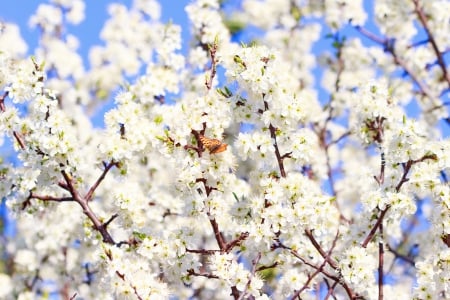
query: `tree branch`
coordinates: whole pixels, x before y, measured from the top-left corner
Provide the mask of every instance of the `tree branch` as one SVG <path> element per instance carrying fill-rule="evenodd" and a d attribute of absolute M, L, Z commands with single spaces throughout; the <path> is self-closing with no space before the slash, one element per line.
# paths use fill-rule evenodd
<path fill-rule="evenodd" d="M 73 201 L 75 200 L 71 197 L 58 197 L 47 195 L 39 195 L 32 192 L 31 192 L 29 196 L 29 199 L 36 199 L 44 201 L 64 202 L 68 202 Z"/>
<path fill-rule="evenodd" d="M 283 163 L 284 157 L 281 156 L 281 155 L 278 147 L 276 135 L 276 129 L 271 123 L 269 126 L 270 133 L 272 138 L 274 142 L 273 144 L 275 151 L 275 153 L 281 176 L 281 177 L 285 178 L 286 177 L 286 173 L 284 167 L 284 161 Z"/>
<path fill-rule="evenodd" d="M 384 266 L 384 247 L 383 238 L 384 240 L 383 233 L 383 225 L 381 222 L 380 227 L 380 233 L 381 237 L 379 243 L 378 242 L 379 253 L 378 257 L 379 261 L 378 272 L 378 300 L 383 300 L 384 295 L 383 295 L 384 275 L 384 270 L 383 272 Z"/>
<path fill-rule="evenodd" d="M 107 164 L 104 162 L 103 161 L 104 169 L 101 175 L 100 176 L 92 186 L 89 190 L 85 197 L 86 201 L 91 201 L 93 194 L 100 184 L 104 179 L 106 175 L 113 166 L 117 166 L 117 162 L 111 161 Z"/>
<path fill-rule="evenodd" d="M 369 242 L 371 241 L 379 227 L 382 223 L 385 216 L 387 212 L 391 206 L 389 205 L 387 205 L 385 209 L 381 211 L 380 215 L 377 220 L 377 221 L 362 244 L 361 246 L 364 248 L 366 248 Z"/>
<path fill-rule="evenodd" d="M 445 79 L 447 83 L 449 88 L 450 88 L 450 77 L 446 67 L 446 65 L 443 57 L 441 51 L 440 51 L 432 33 L 431 32 L 427 22 L 427 18 L 424 13 L 423 9 L 421 8 L 418 0 L 413 0 L 414 5 L 415 7 L 415 11 L 428 37 L 428 39 L 432 47 L 437 59 L 439 65 L 443 73 L 444 81 Z"/>
<path fill-rule="evenodd" d="M 396 64 L 404 69 L 404 70 L 410 77 L 417 86 L 418 86 L 421 93 L 429 98 L 433 98 L 429 88 L 426 84 L 421 82 L 420 80 L 414 73 L 407 65 L 406 62 L 399 57 L 398 56 L 394 49 L 392 39 L 378 37 L 374 34 L 365 29 L 360 26 L 356 26 L 355 29 L 368 38 L 373 41 L 383 46 L 384 49 L 391 54 Z"/>
<path fill-rule="evenodd" d="M 88 201 L 79 194 L 75 187 L 73 183 L 73 179 L 63 170 L 61 172 L 67 185 L 69 191 L 72 197 L 82 208 L 84 213 L 92 222 L 94 227 L 102 236 L 105 243 L 111 244 L 115 244 L 115 243 L 108 231 L 105 225 L 101 223 L 101 222 L 97 217 L 88 204 Z"/>
<path fill-rule="evenodd" d="M 246 295 L 248 289 L 251 283 L 252 278 L 254 277 L 257 270 L 256 266 L 261 258 L 261 254 L 259 251 L 255 259 L 252 260 L 252 269 L 246 285 L 245 288 L 240 295 L 241 296 L 237 299 L 239 300 L 243 300 Z"/>
<path fill-rule="evenodd" d="M 216 75 L 216 66 L 217 62 L 216 58 L 215 58 L 218 46 L 218 42 L 217 37 L 212 45 L 208 45 L 209 51 L 211 58 L 211 65 L 210 74 L 208 78 L 206 80 L 205 84 L 208 90 L 211 90 L 214 78 Z"/>

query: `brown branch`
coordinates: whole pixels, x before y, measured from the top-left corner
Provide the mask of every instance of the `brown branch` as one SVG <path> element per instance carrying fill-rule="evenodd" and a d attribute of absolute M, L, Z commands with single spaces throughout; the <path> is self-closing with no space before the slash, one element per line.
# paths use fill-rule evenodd
<path fill-rule="evenodd" d="M 102 236 L 105 243 L 114 244 L 114 241 L 107 230 L 107 226 L 118 216 L 114 214 L 104 225 L 97 217 L 88 205 L 88 201 L 91 200 L 93 193 L 105 177 L 110 168 L 116 164 L 115 162 L 111 162 L 107 165 L 105 165 L 105 169 L 101 175 L 88 192 L 86 197 L 82 197 L 75 187 L 72 177 L 63 170 L 61 172 L 64 179 L 58 182 L 58 186 L 59 186 L 70 193 L 71 197 L 56 197 L 48 195 L 38 195 L 31 192 L 27 200 L 23 203 L 23 209 L 30 203 L 30 199 L 38 199 L 44 201 L 53 201 L 57 202 L 74 201 L 78 203 L 82 208 L 84 213 L 92 222 L 95 230 L 99 231 Z M 25 142 L 22 136 L 17 132 L 13 130 L 13 134 L 21 149 L 25 149 Z M 0 109 L 3 113 L 5 109 L 4 101 L 8 94 L 9 93 L 4 93 L 0 98 Z M 39 67 L 35 61 L 34 62 L 36 70 L 39 71 Z M 42 154 L 38 149 L 38 154 Z M 39 78 L 39 80 L 43 80 L 43 78 Z"/>
<path fill-rule="evenodd" d="M 421 8 L 418 0 L 413 0 L 413 1 L 415 8 L 415 12 L 416 12 L 421 23 L 428 37 L 428 39 L 434 51 L 439 65 L 443 73 L 444 78 L 448 84 L 448 85 L 450 89 L 450 77 L 447 70 L 444 59 L 440 50 L 439 49 L 435 39 L 434 38 L 433 34 L 431 32 L 427 22 L 427 18 L 424 13 L 423 9 Z"/>
<path fill-rule="evenodd" d="M 208 45 L 209 51 L 211 58 L 211 66 L 209 78 L 205 81 L 205 84 L 208 90 L 211 90 L 214 78 L 216 76 L 216 72 L 217 62 L 216 58 L 215 58 L 218 46 L 218 44 L 217 37 L 216 39 L 212 45 Z"/>
<path fill-rule="evenodd" d="M 434 154 L 427 154 L 422 157 L 416 160 L 412 160 L 413 165 L 414 164 L 417 163 L 422 162 L 429 159 L 432 160 L 437 161 L 438 159 L 438 157 Z"/>
<path fill-rule="evenodd" d="M 379 185 L 382 185 L 384 183 L 385 175 L 385 167 L 386 163 L 385 158 L 385 154 L 386 153 L 382 152 L 380 154 L 380 172 L 378 176 L 374 176 L 375 179 Z"/>
<path fill-rule="evenodd" d="M 58 186 L 67 191 L 69 191 L 68 185 L 62 180 L 58 182 Z"/>
<path fill-rule="evenodd" d="M 258 253 L 255 259 L 252 260 L 252 269 L 245 287 L 240 296 L 238 299 L 239 300 L 243 300 L 251 283 L 251 281 L 257 271 L 256 265 L 257 265 L 261 258 L 261 252 L 258 252 Z"/>
<path fill-rule="evenodd" d="M 220 278 L 216 275 L 215 275 L 208 273 L 198 273 L 193 270 L 194 269 L 191 269 L 187 270 L 188 275 L 195 276 L 204 277 L 212 279 L 218 279 Z"/>
<path fill-rule="evenodd" d="M 331 164 L 329 149 L 332 144 L 337 142 L 345 136 L 343 135 L 335 141 L 327 142 L 328 123 L 334 118 L 333 114 L 334 112 L 333 103 L 334 97 L 330 95 L 330 99 L 328 103 L 324 108 L 328 108 L 328 115 L 323 125 L 323 127 L 318 130 L 318 135 L 321 147 L 322 147 L 325 153 L 326 159 L 327 173 L 329 184 L 331 189 L 332 195 L 336 196 L 335 180 Z M 339 93 L 341 77 L 345 69 L 345 64 L 342 58 L 342 50 L 344 46 L 344 41 L 339 41 L 339 39 L 335 38 L 334 44 L 339 46 L 336 47 L 337 50 L 336 57 L 337 66 L 336 79 L 334 83 L 334 90 Z M 345 219 L 342 214 L 339 205 L 338 201 L 335 201 L 336 207 L 340 214 L 341 218 Z M 330 66 L 332 63 L 330 61 Z"/>
<path fill-rule="evenodd" d="M 198 249 L 190 249 L 186 248 L 186 252 L 199 254 L 208 255 L 212 255 L 218 252 L 221 252 L 221 250 L 214 250 Z"/>
<path fill-rule="evenodd" d="M 286 173 L 284 167 L 284 161 L 283 163 L 284 158 L 281 155 L 278 146 L 276 136 L 276 128 L 271 124 L 270 123 L 269 127 L 271 138 L 272 138 L 274 142 L 273 144 L 275 151 L 275 153 L 281 176 L 281 177 L 285 178 L 286 177 Z"/>
<path fill-rule="evenodd" d="M 285 154 L 281 156 L 282 161 L 283 160 L 287 158 L 291 158 L 292 156 L 291 157 L 292 153 L 292 150 L 291 152 L 285 153 Z"/>
<path fill-rule="evenodd" d="M 133 290 L 135 295 L 138 300 L 143 300 L 143 299 L 138 293 L 136 286 L 135 286 L 125 278 L 125 274 L 123 274 L 118 271 L 115 272 L 115 273 L 120 279 L 128 284 Z"/>
<path fill-rule="evenodd" d="M 305 232 L 306 235 L 309 239 L 315 248 L 319 253 L 329 264 L 333 269 L 337 269 L 338 267 L 337 263 L 329 257 L 329 254 L 325 253 L 325 252 L 314 237 L 311 231 L 312 230 L 306 229 Z M 331 247 L 330 252 L 334 247 L 337 240 L 338 234 L 339 233 L 337 233 L 333 242 L 332 249 Z"/>
<path fill-rule="evenodd" d="M 276 134 L 277 128 L 275 128 L 271 123 L 269 126 L 270 135 L 273 140 L 273 144 L 277 161 L 279 168 L 281 176 L 281 177 L 285 178 L 286 177 L 286 173 L 284 168 L 284 164 L 283 160 L 287 157 L 283 157 L 280 153 L 277 141 L 277 137 Z M 264 111 L 268 111 L 269 110 L 269 106 L 268 102 L 264 100 L 263 102 L 264 104 Z M 260 60 L 266 63 L 268 62 L 268 58 L 264 58 Z M 262 114 L 263 112 L 262 110 L 258 111 Z M 263 93 L 263 100 L 265 96 Z"/>
<path fill-rule="evenodd" d="M 272 265 L 266 266 L 260 266 L 257 270 L 257 272 L 263 271 L 265 270 L 274 268 L 278 266 L 278 262 L 273 263 Z"/>
<path fill-rule="evenodd" d="M 432 94 L 428 86 L 424 83 L 420 81 L 420 80 L 413 71 L 409 68 L 404 60 L 398 57 L 398 55 L 392 49 L 392 55 L 394 59 L 394 62 L 403 68 L 406 73 L 411 77 L 415 84 L 419 87 L 420 93 L 431 99 L 433 98 Z"/>
<path fill-rule="evenodd" d="M 383 225 L 381 222 L 380 227 L 380 231 L 381 239 L 378 244 L 379 251 L 378 260 L 379 258 L 378 275 L 378 300 L 383 300 L 383 294 L 384 276 L 383 272 L 384 264 L 384 253 L 383 232 Z"/>
<path fill-rule="evenodd" d="M 219 247 L 222 252 L 226 252 L 226 242 L 225 242 L 221 232 L 220 233 L 219 227 L 216 220 L 214 219 L 210 219 L 210 223 L 213 229 L 214 235 Z M 209 213 L 208 214 L 209 216 Z"/>
<path fill-rule="evenodd" d="M 336 139 L 329 142 L 327 146 L 328 148 L 331 145 L 339 143 L 340 141 L 351 134 L 351 131 L 349 131 L 344 133 Z"/>
<path fill-rule="evenodd" d="M 29 196 L 29 199 L 36 199 L 44 201 L 48 201 L 63 202 L 68 202 L 73 201 L 75 200 L 71 197 L 58 197 L 47 195 L 39 195 L 32 192 L 31 192 Z"/>
<path fill-rule="evenodd" d="M 229 253 L 234 247 L 240 245 L 242 241 L 244 241 L 249 235 L 249 233 L 247 232 L 242 232 L 239 237 L 231 241 L 225 245 L 225 252 Z"/>
<path fill-rule="evenodd" d="M 393 253 L 396 259 L 397 258 L 398 258 L 408 263 L 412 266 L 415 266 L 415 262 L 413 258 L 412 258 L 407 255 L 402 254 L 398 251 L 392 247 L 388 245 L 387 246 L 388 251 Z"/>
<path fill-rule="evenodd" d="M 414 73 L 407 65 L 405 61 L 399 58 L 393 47 L 391 40 L 387 38 L 382 38 L 377 36 L 371 32 L 359 26 L 354 27 L 363 35 L 375 42 L 383 46 L 385 50 L 391 54 L 396 64 L 404 69 L 405 72 L 410 76 L 414 83 L 418 86 L 421 93 L 429 98 L 432 98 L 431 93 L 428 87 L 423 83 L 419 79 Z"/>
<path fill-rule="evenodd" d="M 291 299 L 294 300 L 306 289 L 307 289 L 309 285 L 313 278 L 323 271 L 323 270 L 326 265 L 326 263 L 329 263 L 331 267 L 330 261 L 330 257 L 334 248 L 335 248 L 338 236 L 339 236 L 339 231 L 338 231 L 329 250 L 326 254 L 323 262 L 320 266 L 312 275 L 308 276 L 309 277 L 307 281 L 301 289 L 297 291 Z M 335 281 L 333 286 L 333 290 L 336 285 L 337 285 L 339 281 Z M 317 245 L 317 242 L 312 235 L 312 233 L 308 230 L 315 242 Z"/>
<path fill-rule="evenodd" d="M 6 107 L 5 106 L 4 101 L 9 94 L 9 92 L 3 92 L 5 93 L 1 96 L 0 97 L 0 110 L 1 112 L 5 112 L 6 111 Z"/>
<path fill-rule="evenodd" d="M 290 299 L 293 300 L 297 299 L 303 291 L 307 289 L 309 285 L 314 278 L 315 277 L 322 272 L 327 262 L 325 259 L 320 266 L 316 269 L 312 275 L 308 275 L 308 279 L 303 286 L 303 287 L 296 291 Z M 335 281 L 335 284 L 339 283 L 337 282 L 339 281 Z"/>
<path fill-rule="evenodd" d="M 18 133 L 15 131 L 13 131 L 13 134 L 21 149 L 24 150 L 25 148 L 25 143 L 22 136 Z"/>
<path fill-rule="evenodd" d="M 450 234 L 443 234 L 441 237 L 442 241 L 450 248 Z"/>
<path fill-rule="evenodd" d="M 239 290 L 235 287 L 237 286 L 233 286 L 231 287 L 232 293 L 231 291 L 231 296 L 233 296 L 233 298 L 237 300 L 238 299 L 240 295 Z"/>
<path fill-rule="evenodd" d="M 67 188 L 67 189 L 71 194 L 75 201 L 77 201 L 77 202 L 83 199 L 76 189 L 73 183 L 73 180 L 71 176 L 69 176 L 65 170 L 62 170 L 61 173 L 62 174 L 66 184 Z"/>
<path fill-rule="evenodd" d="M 437 158 L 435 154 L 428 154 L 416 160 L 410 160 L 403 164 L 403 168 L 404 168 L 402 177 L 401 178 L 395 189 L 397 193 L 400 192 L 401 187 L 405 183 L 410 180 L 407 177 L 407 176 L 413 164 L 417 163 L 422 162 L 428 159 L 436 160 Z M 375 234 L 377 230 L 381 225 L 385 215 L 391 206 L 387 205 L 385 209 L 381 211 L 381 213 L 377 221 L 362 244 L 362 247 L 366 248 L 369 242 L 371 241 Z"/>
<path fill-rule="evenodd" d="M 381 45 L 386 47 L 388 42 L 388 39 L 383 37 L 380 37 L 371 32 L 364 28 L 360 26 L 356 26 L 355 29 L 360 32 L 360 33 L 374 42 Z"/>
<path fill-rule="evenodd" d="M 95 191 L 104 179 L 106 175 L 113 166 L 117 166 L 117 162 L 112 161 L 107 164 L 105 162 L 103 163 L 104 167 L 104 169 L 101 175 L 100 176 L 92 186 L 89 190 L 85 197 L 86 201 L 91 201 L 93 195 Z"/>
<path fill-rule="evenodd" d="M 68 189 L 72 197 L 82 208 L 85 215 L 92 221 L 94 229 L 98 231 L 103 237 L 103 242 L 110 244 L 116 244 L 107 230 L 105 224 L 102 224 L 90 207 L 87 200 L 81 196 L 79 192 L 76 189 L 74 185 L 73 180 L 63 169 L 61 172 L 63 176 Z"/>
<path fill-rule="evenodd" d="M 325 295 L 324 300 L 326 300 L 333 295 L 334 290 L 338 283 L 339 282 L 334 282 L 332 286 L 330 288 L 329 286 L 327 282 L 326 282 L 328 287 L 328 291 L 326 297 Z"/>
<path fill-rule="evenodd" d="M 396 187 L 396 192 L 399 192 L 403 184 L 410 180 L 407 177 L 408 174 L 412 166 L 417 163 L 422 162 L 429 159 L 433 160 L 437 160 L 437 156 L 434 154 L 427 154 L 422 157 L 416 160 L 408 160 L 404 165 L 403 163 L 404 171 L 401 179 L 399 182 Z"/>
<path fill-rule="evenodd" d="M 103 227 L 106 229 L 109 224 L 116 218 L 118 217 L 118 214 L 117 213 L 115 214 L 108 219 L 109 220 L 103 223 Z"/>
<path fill-rule="evenodd" d="M 397 193 L 398 192 L 399 192 L 403 184 L 410 180 L 407 177 L 408 174 L 410 169 L 413 164 L 414 163 L 410 160 L 403 164 L 403 166 L 404 170 L 401 178 L 395 189 Z"/>
<path fill-rule="evenodd" d="M 313 264 L 307 261 L 303 258 L 294 250 L 286 246 L 285 246 L 281 243 L 280 243 L 276 246 L 282 248 L 289 250 L 290 253 L 300 260 L 300 261 L 316 270 L 320 269 L 320 272 L 320 273 L 336 282 L 340 282 L 338 283 L 343 287 L 347 294 L 350 300 L 351 299 L 356 299 L 359 297 L 358 296 L 354 294 L 352 290 L 341 278 L 334 275 L 325 270 L 323 267 L 321 270 L 320 267 Z"/>
<path fill-rule="evenodd" d="M 199 134 L 199 132 L 195 130 L 191 130 L 191 132 L 194 136 L 197 142 L 197 147 L 191 145 L 187 145 L 184 147 L 187 151 L 187 149 L 191 149 L 196 151 L 199 158 L 202 157 L 202 154 L 205 150 L 203 145 L 200 140 L 200 137 L 202 134 L 203 136 L 206 129 L 206 123 L 203 123 L 203 129 Z"/>
<path fill-rule="evenodd" d="M 381 211 L 380 215 L 377 220 L 377 221 L 362 244 L 361 246 L 364 248 L 366 248 L 369 242 L 371 241 L 379 227 L 382 223 L 385 216 L 387 212 L 391 206 L 389 205 L 387 205 L 385 209 Z"/>
<path fill-rule="evenodd" d="M 218 224 L 215 218 L 211 218 L 211 215 L 209 211 L 207 211 L 207 215 L 213 230 L 215 238 L 222 253 L 227 251 L 227 243 L 225 239 L 220 231 Z M 198 178 L 197 177 L 196 182 L 202 182 L 206 192 L 206 195 L 208 198 L 212 191 L 217 189 L 217 188 L 209 186 L 207 183 L 207 179 L 203 178 Z"/>

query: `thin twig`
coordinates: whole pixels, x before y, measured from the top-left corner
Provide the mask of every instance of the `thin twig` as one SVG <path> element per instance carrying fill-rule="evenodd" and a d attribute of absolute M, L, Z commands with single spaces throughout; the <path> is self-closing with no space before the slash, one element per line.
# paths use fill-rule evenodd
<path fill-rule="evenodd" d="M 359 295 L 355 295 L 351 288 L 348 285 L 345 281 L 343 281 L 341 277 L 338 277 L 330 273 L 323 268 L 320 268 L 320 266 L 315 265 L 306 260 L 302 257 L 294 250 L 284 245 L 280 242 L 279 242 L 273 247 L 276 248 L 280 248 L 289 250 L 290 253 L 297 258 L 303 263 L 311 267 L 316 270 L 320 270 L 320 273 L 326 277 L 333 280 L 333 281 L 337 282 L 343 287 L 347 294 L 350 300 L 351 299 L 357 299 Z M 331 252 L 334 247 L 337 240 L 337 237 L 333 242 L 333 246 L 331 247 L 329 251 L 329 255 L 325 255 L 325 261 L 329 263 L 330 260 L 329 257 L 331 254 Z M 338 234 L 335 236 L 338 237 Z"/>
<path fill-rule="evenodd" d="M 356 26 L 355 29 L 359 31 L 363 35 L 375 42 L 383 46 L 385 50 L 391 54 L 396 64 L 403 68 L 406 73 L 410 76 L 414 83 L 418 86 L 421 93 L 429 98 L 432 98 L 432 94 L 426 84 L 420 81 L 420 80 L 416 75 L 407 65 L 405 61 L 398 56 L 394 49 L 393 45 L 392 40 L 376 36 L 376 35 L 360 26 Z"/>
<path fill-rule="evenodd" d="M 381 211 L 380 215 L 377 220 L 377 221 L 362 244 L 361 246 L 364 248 L 366 248 L 368 244 L 372 239 L 375 235 L 375 234 L 382 223 L 387 212 L 390 208 L 392 206 L 388 205 L 387 205 L 385 209 Z"/>
<path fill-rule="evenodd" d="M 0 97 L 0 110 L 1 112 L 5 112 L 6 111 L 6 107 L 4 103 L 4 101 L 9 94 L 9 92 L 3 92 L 5 93 L 1 96 Z"/>
<path fill-rule="evenodd" d="M 199 254 L 208 255 L 212 255 L 216 253 L 221 252 L 221 250 L 214 250 L 198 249 L 190 249 L 186 248 L 186 252 Z"/>
<path fill-rule="evenodd" d="M 281 177 L 285 178 L 286 177 L 286 173 L 284 168 L 284 164 L 283 160 L 284 160 L 280 153 L 277 141 L 276 133 L 276 129 L 271 123 L 269 126 L 270 133 L 273 140 L 273 144 L 277 161 L 279 168 L 281 176 Z"/>
<path fill-rule="evenodd" d="M 206 80 L 205 84 L 208 90 L 211 90 L 214 78 L 216 75 L 216 69 L 217 65 L 216 54 L 218 46 L 218 40 L 216 39 L 213 44 L 208 46 L 209 47 L 209 51 L 211 58 L 211 65 L 210 74 Z"/>
<path fill-rule="evenodd" d="M 214 219 L 210 219 L 210 223 L 213 229 L 214 235 L 219 247 L 221 251 L 226 252 L 226 242 L 225 242 L 221 232 L 220 232 L 218 224 L 216 220 Z M 209 213 L 208 214 L 209 216 Z"/>
<path fill-rule="evenodd" d="M 435 39 L 428 26 L 427 19 L 423 10 L 420 6 L 418 0 L 413 0 L 413 2 L 415 6 L 415 12 L 417 13 L 419 20 L 428 36 L 428 39 L 434 51 L 439 65 L 443 73 L 444 78 L 448 84 L 448 85 L 450 89 L 450 77 L 448 73 L 444 59 L 442 54 L 438 47 L 437 43 Z"/>
<path fill-rule="evenodd" d="M 32 199 L 36 199 L 44 201 L 64 202 L 68 202 L 73 201 L 75 200 L 71 197 L 58 197 L 47 195 L 39 195 L 32 192 L 31 191 L 29 198 Z"/>
<path fill-rule="evenodd" d="M 69 191 L 72 197 L 82 208 L 85 215 L 91 220 L 93 224 L 95 229 L 101 234 L 105 243 L 111 244 L 115 244 L 115 243 L 110 234 L 107 230 L 104 224 L 101 223 L 101 222 L 92 210 L 88 204 L 87 198 L 83 198 L 77 190 L 74 185 L 73 180 L 63 169 L 61 172 L 67 185 Z"/>
<path fill-rule="evenodd" d="M 295 300 L 303 291 L 307 289 L 310 283 L 313 279 L 317 275 L 322 272 L 327 263 L 331 263 L 329 259 L 336 244 L 337 238 L 339 236 L 339 232 L 338 231 L 333 242 L 332 246 L 326 254 L 323 262 L 320 266 L 313 274 L 308 276 L 309 277 L 307 281 L 302 288 L 297 291 L 291 298 L 291 300 Z M 335 281 L 334 286 L 338 284 L 338 281 Z"/>
<path fill-rule="evenodd" d="M 383 295 L 384 275 L 384 270 L 383 272 L 384 266 L 384 247 L 383 238 L 384 240 L 383 233 L 383 224 L 381 223 L 379 228 L 380 234 L 380 240 L 378 244 L 379 251 L 378 260 L 379 258 L 378 275 L 378 300 L 383 300 L 384 295 Z"/>
<path fill-rule="evenodd" d="M 225 245 L 225 252 L 229 253 L 233 248 L 241 244 L 249 235 L 249 233 L 247 232 L 243 232 L 235 239 L 229 242 Z"/>
<path fill-rule="evenodd" d="M 117 166 L 117 163 L 113 161 L 112 161 L 107 164 L 104 163 L 104 169 L 102 173 L 98 179 L 96 181 L 89 190 L 85 197 L 86 201 L 91 201 L 93 195 L 95 191 L 100 184 L 104 179 L 106 175 L 113 166 Z"/>
<path fill-rule="evenodd" d="M 257 271 L 257 269 L 256 267 L 258 263 L 261 258 L 261 252 L 258 252 L 258 253 L 255 259 L 252 260 L 252 269 L 248 279 L 248 281 L 238 300 L 243 300 L 246 295 L 247 291 L 250 286 L 252 278 L 254 277 Z"/>
<path fill-rule="evenodd" d="M 313 245 L 320 254 L 330 265 L 333 269 L 337 269 L 338 267 L 337 263 L 329 257 L 329 256 L 322 248 L 314 237 L 311 231 L 312 230 L 306 229 L 305 232 L 306 235 L 309 239 Z M 333 245 L 331 249 L 330 250 L 334 248 L 338 235 L 338 233 L 337 233 L 333 242 Z"/>
<path fill-rule="evenodd" d="M 187 269 L 187 274 L 193 276 L 205 277 L 207 278 L 218 279 L 220 278 L 216 275 L 215 275 L 208 273 L 198 273 L 193 270 L 194 269 L 189 269 L 188 271 Z"/>

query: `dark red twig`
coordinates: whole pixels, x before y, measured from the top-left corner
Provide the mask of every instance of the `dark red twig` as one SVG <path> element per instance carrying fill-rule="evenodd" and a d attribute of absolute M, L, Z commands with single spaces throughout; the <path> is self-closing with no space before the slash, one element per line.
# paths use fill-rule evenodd
<path fill-rule="evenodd" d="M 196 272 L 192 269 L 188 269 L 190 270 L 187 270 L 188 275 L 195 276 L 210 278 L 214 279 L 218 279 L 220 278 L 216 275 L 215 275 L 208 273 L 200 273 Z"/>
<path fill-rule="evenodd" d="M 117 163 L 113 161 L 112 161 L 108 163 L 109 164 L 103 163 L 104 167 L 104 169 L 102 173 L 96 181 L 91 187 L 85 197 L 86 201 L 90 201 L 95 191 L 106 176 L 106 175 L 113 166 L 117 166 Z"/>

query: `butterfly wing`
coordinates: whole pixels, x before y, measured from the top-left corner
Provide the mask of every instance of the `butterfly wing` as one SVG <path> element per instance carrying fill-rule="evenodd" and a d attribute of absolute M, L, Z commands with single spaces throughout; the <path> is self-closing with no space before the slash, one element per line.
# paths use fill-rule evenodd
<path fill-rule="evenodd" d="M 199 138 L 204 147 L 209 150 L 210 153 L 213 154 L 220 153 L 226 150 L 228 145 L 224 143 L 217 139 L 211 139 L 201 135 L 200 134 Z"/>
<path fill-rule="evenodd" d="M 213 154 L 224 152 L 227 148 L 228 145 L 225 143 L 219 143 L 221 144 L 214 147 L 215 148 L 210 149 L 210 153 Z"/>

